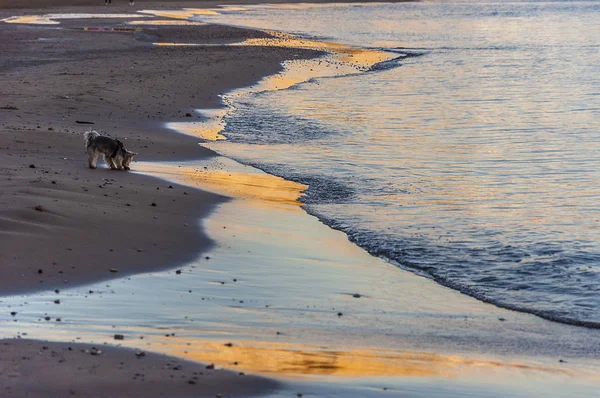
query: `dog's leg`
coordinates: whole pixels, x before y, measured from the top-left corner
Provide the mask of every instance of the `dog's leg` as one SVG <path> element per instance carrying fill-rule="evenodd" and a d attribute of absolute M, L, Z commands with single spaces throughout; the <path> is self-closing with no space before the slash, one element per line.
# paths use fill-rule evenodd
<path fill-rule="evenodd" d="M 96 168 L 97 154 L 93 151 L 88 151 L 88 160 L 89 168 L 94 169 Z"/>
<path fill-rule="evenodd" d="M 113 160 L 110 156 L 106 155 L 104 155 L 104 160 L 107 166 L 109 166 L 112 170 L 116 169 L 116 167 Z"/>
<path fill-rule="evenodd" d="M 115 165 L 116 169 L 121 170 L 122 168 L 123 163 L 123 159 L 122 156 L 118 155 L 113 158 L 113 161 Z"/>

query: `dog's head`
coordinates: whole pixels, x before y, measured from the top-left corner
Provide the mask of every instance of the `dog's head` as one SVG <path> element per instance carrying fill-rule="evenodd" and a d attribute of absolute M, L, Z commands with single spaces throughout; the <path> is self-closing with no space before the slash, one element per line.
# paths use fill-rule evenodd
<path fill-rule="evenodd" d="M 123 169 L 126 170 L 130 170 L 130 164 L 133 159 L 137 154 L 137 153 L 129 151 L 123 148 L 122 152 L 123 160 Z"/>

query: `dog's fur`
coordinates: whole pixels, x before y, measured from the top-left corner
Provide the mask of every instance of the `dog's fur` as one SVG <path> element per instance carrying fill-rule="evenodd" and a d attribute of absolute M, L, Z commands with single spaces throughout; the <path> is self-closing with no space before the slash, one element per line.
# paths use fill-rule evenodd
<path fill-rule="evenodd" d="M 117 169 L 130 170 L 130 164 L 134 156 L 138 154 L 125 149 L 122 142 L 107 136 L 100 135 L 98 132 L 90 130 L 84 133 L 84 139 L 88 157 L 88 163 L 90 168 L 95 169 L 98 157 L 104 154 L 104 162 L 112 169 Z"/>

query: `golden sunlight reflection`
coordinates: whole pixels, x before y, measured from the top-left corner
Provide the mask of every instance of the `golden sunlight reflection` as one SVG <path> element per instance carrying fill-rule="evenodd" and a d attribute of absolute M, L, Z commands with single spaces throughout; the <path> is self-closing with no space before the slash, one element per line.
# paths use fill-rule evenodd
<path fill-rule="evenodd" d="M 299 83 L 306 82 L 312 78 L 336 76 L 360 72 L 369 69 L 375 64 L 396 58 L 397 54 L 376 50 L 360 48 L 333 42 L 323 42 L 298 38 L 289 34 L 272 31 L 267 31 L 273 38 L 263 38 L 247 39 L 238 43 L 178 43 L 156 42 L 152 44 L 159 46 L 246 46 L 269 47 L 280 47 L 304 49 L 309 49 L 326 52 L 330 55 L 327 59 L 320 58 L 300 61 L 290 60 L 284 62 L 285 72 L 266 77 L 252 88 L 256 91 L 286 89 Z M 146 22 L 139 21 L 135 24 L 142 24 Z"/>
<path fill-rule="evenodd" d="M 166 127 L 176 130 L 185 134 L 198 137 L 210 141 L 226 140 L 226 138 L 219 133 L 223 130 L 225 123 L 222 118 L 216 118 L 206 122 L 176 122 L 168 123 Z"/>
<path fill-rule="evenodd" d="M 219 109 L 205 109 L 196 111 L 202 118 L 202 120 L 193 122 L 175 122 L 167 123 L 166 127 L 179 132 L 188 135 L 201 138 L 208 141 L 215 141 L 224 140 L 227 138 L 220 134 L 225 126 L 224 118 L 228 111 L 227 107 Z M 167 43 L 153 43 L 156 45 L 170 45 Z"/>
<path fill-rule="evenodd" d="M 213 10 L 207 9 L 185 8 L 180 10 L 142 10 L 138 11 L 139 13 L 148 14 L 160 17 L 166 18 L 181 19 L 186 20 L 195 16 L 196 15 L 219 15 L 219 13 Z"/>
<path fill-rule="evenodd" d="M 142 25 L 163 26 L 196 26 L 207 25 L 203 22 L 174 19 L 166 19 L 164 20 L 141 20 L 131 21 L 127 23 L 130 25 Z"/>
<path fill-rule="evenodd" d="M 471 359 L 455 355 L 356 347 L 328 347 L 261 341 L 242 341 L 238 342 L 203 340 L 186 337 L 171 336 L 167 338 L 159 337 L 152 339 L 151 350 L 203 363 L 212 363 L 220 367 L 258 374 L 270 374 L 282 376 L 329 376 L 353 378 L 358 377 L 384 377 L 396 376 L 419 377 L 455 377 L 459 375 L 496 372 L 516 371 L 520 372 L 533 372 L 569 376 L 583 376 L 573 371 L 535 363 L 506 362 L 492 359 Z M 133 340 L 132 344 L 140 349 L 147 348 L 147 343 Z"/>
<path fill-rule="evenodd" d="M 263 203 L 270 206 L 274 204 L 291 206 L 298 209 L 301 204 L 298 200 L 307 186 L 264 173 L 256 169 L 239 165 L 236 170 L 230 167 L 224 168 L 220 165 L 216 167 L 201 167 L 174 165 L 162 163 L 154 164 L 140 162 L 136 168 L 143 172 L 179 180 L 188 185 L 194 186 L 226 196 L 252 200 L 259 204 Z"/>
<path fill-rule="evenodd" d="M 137 14 L 100 14 L 78 13 L 72 13 L 68 14 L 55 14 L 33 15 L 13 16 L 0 20 L 7 23 L 29 24 L 52 25 L 60 24 L 61 23 L 55 20 L 65 19 L 93 19 L 132 18 L 146 18 L 146 16 Z"/>
<path fill-rule="evenodd" d="M 248 46 L 271 46 L 282 47 L 311 49 L 329 52 L 337 55 L 336 59 L 340 61 L 349 63 L 360 68 L 367 68 L 372 66 L 377 63 L 395 58 L 398 55 L 387 52 L 376 50 L 355 47 L 340 43 L 302 39 L 290 34 L 273 31 L 265 31 L 274 37 L 270 38 L 261 38 L 249 39 L 237 45 Z"/>

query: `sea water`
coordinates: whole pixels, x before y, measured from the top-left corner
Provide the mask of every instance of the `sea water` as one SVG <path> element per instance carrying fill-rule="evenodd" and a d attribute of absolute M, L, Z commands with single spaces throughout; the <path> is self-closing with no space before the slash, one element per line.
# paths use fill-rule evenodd
<path fill-rule="evenodd" d="M 289 32 L 304 37 L 417 55 L 372 71 L 333 78 L 316 78 L 284 90 L 266 91 L 231 98 L 233 110 L 227 117 L 223 134 L 229 140 L 218 148 L 222 153 L 275 174 L 310 185 L 304 197 L 306 210 L 332 227 L 344 231 L 353 242 L 403 268 L 422 273 L 440 283 L 499 306 L 534 313 L 555 321 L 600 327 L 600 77 L 600 2 L 468 2 L 418 2 L 387 4 L 259 6 L 226 11 L 215 17 L 198 16 L 198 20 Z"/>

